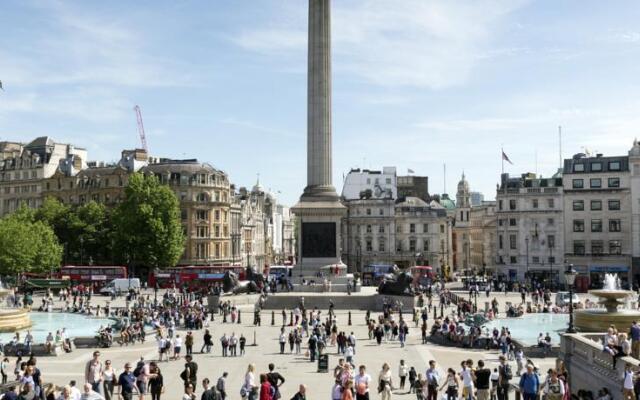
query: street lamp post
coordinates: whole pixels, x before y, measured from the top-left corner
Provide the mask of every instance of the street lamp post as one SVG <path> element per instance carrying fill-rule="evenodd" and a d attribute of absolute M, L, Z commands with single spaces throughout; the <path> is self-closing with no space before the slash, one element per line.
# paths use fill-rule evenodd
<path fill-rule="evenodd" d="M 526 250 L 526 267 L 525 282 L 528 280 L 529 276 L 529 238 L 527 237 L 525 238 Z"/>
<path fill-rule="evenodd" d="M 570 316 L 569 321 L 569 326 L 565 333 L 577 333 L 574 327 L 573 312 L 573 288 L 577 274 L 577 273 L 573 268 L 573 264 L 568 264 L 567 268 L 565 271 L 565 276 L 566 282 L 569 287 L 569 312 Z"/>

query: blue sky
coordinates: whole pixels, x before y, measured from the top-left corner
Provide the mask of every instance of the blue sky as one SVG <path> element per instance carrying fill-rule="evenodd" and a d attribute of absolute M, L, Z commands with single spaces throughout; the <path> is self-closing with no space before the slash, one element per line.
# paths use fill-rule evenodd
<path fill-rule="evenodd" d="M 500 172 L 500 146 L 516 164 L 505 169 L 514 174 L 535 170 L 547 177 L 558 167 L 558 124 L 563 126 L 563 148 L 565 158 L 585 148 L 607 154 L 625 154 L 640 131 L 640 3 L 633 1 L 519 1 L 333 0 L 333 80 L 334 184 L 340 191 L 342 175 L 353 167 L 379 168 L 394 164 L 402 174 L 409 168 L 429 177 L 431 193 L 443 191 L 443 162 L 447 164 L 447 190 L 452 193 L 463 169 L 472 187 L 493 199 Z M 264 186 L 280 192 L 280 201 L 294 204 L 305 185 L 306 107 L 306 35 L 307 1 L 295 0 L 128 2 L 4 0 L 0 17 L 0 77 L 6 90 L 0 93 L 0 140 L 27 140 L 43 135 L 88 148 L 91 160 L 116 161 L 121 149 L 139 146 L 133 105 L 141 105 L 149 149 L 154 156 L 198 158 L 228 172 L 237 185 L 253 186 L 258 172 Z"/>

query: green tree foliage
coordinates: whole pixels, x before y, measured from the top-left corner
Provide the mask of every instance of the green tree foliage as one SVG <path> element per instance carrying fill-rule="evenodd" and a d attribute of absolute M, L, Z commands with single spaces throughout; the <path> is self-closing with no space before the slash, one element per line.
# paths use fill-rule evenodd
<path fill-rule="evenodd" d="M 59 240 L 65 247 L 64 262 L 78 264 L 107 264 L 113 262 L 113 235 L 110 217 L 110 211 L 103 205 L 92 201 L 74 208 L 68 206 L 53 198 L 47 198 L 43 203 L 42 207 L 35 211 L 35 219 L 44 222 L 52 228 Z"/>
<path fill-rule="evenodd" d="M 131 265 L 140 265 L 152 268 L 158 267 L 163 268 L 175 266 L 184 250 L 185 240 L 181 224 L 179 202 L 172 190 L 167 186 L 161 184 L 155 176 L 146 176 L 137 172 L 130 177 L 125 193 L 125 199 L 114 211 L 113 219 L 115 238 L 115 251 L 125 257 L 125 261 Z"/>
<path fill-rule="evenodd" d="M 59 265 L 62 257 L 62 248 L 50 226 L 40 221 L 35 220 L 33 210 L 23 207 L 13 214 L 0 220 L 0 274 L 14 274 L 22 272 L 45 272 Z"/>

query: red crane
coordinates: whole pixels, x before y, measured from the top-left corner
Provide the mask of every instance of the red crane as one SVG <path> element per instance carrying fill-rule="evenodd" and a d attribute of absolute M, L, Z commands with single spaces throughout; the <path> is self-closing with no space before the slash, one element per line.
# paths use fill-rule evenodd
<path fill-rule="evenodd" d="M 148 149 L 146 139 L 140 107 L 137 104 L 134 108 L 134 110 L 136 114 L 138 131 L 143 149 L 148 153 Z"/>

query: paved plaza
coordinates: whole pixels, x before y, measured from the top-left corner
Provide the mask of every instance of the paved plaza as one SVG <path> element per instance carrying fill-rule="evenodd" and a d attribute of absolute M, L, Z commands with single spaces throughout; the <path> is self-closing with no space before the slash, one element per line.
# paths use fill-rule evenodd
<path fill-rule="evenodd" d="M 214 339 L 214 346 L 211 354 L 199 354 L 203 341 L 203 330 L 195 331 L 194 360 L 198 365 L 198 386 L 205 376 L 215 383 L 224 371 L 229 372 L 228 385 L 229 398 L 237 400 L 248 363 L 255 363 L 257 373 L 267 372 L 267 365 L 272 362 L 287 381 L 282 388 L 283 398 L 288 399 L 294 395 L 300 383 L 308 385 L 309 399 L 330 399 L 333 380 L 331 372 L 339 359 L 336 347 L 329 347 L 329 373 L 317 373 L 317 364 L 304 357 L 306 346 L 304 338 L 302 354 L 279 354 L 278 337 L 282 320 L 280 312 L 275 313 L 276 326 L 271 326 L 271 311 L 262 311 L 262 327 L 253 327 L 251 312 L 243 305 L 242 324 L 223 323 L 217 315 L 209 327 Z M 498 351 L 484 351 L 438 346 L 430 343 L 425 345 L 421 344 L 420 331 L 411 321 L 411 330 L 405 347 L 401 349 L 399 341 L 383 342 L 379 347 L 374 340 L 369 340 L 364 311 L 352 311 L 352 326 L 347 325 L 348 311 L 340 310 L 336 312 L 339 329 L 348 333 L 353 331 L 357 339 L 356 354 L 354 363 L 366 365 L 369 373 L 375 380 L 384 361 L 391 365 L 396 381 L 399 361 L 403 358 L 408 366 L 414 366 L 419 374 L 425 372 L 428 361 L 435 358 L 443 374 L 447 367 L 458 369 L 461 361 L 470 358 L 477 362 L 481 358 L 492 368 L 498 364 Z M 43 373 L 43 381 L 63 385 L 74 379 L 80 384 L 84 382 L 84 367 L 94 349 L 77 349 L 73 353 L 52 357 L 39 357 L 38 364 Z M 148 361 L 158 359 L 155 337 L 148 334 L 146 343 L 120 347 L 117 343 L 109 349 L 100 349 L 102 361 L 110 359 L 120 373 L 126 361 L 135 363 L 141 356 Z M 180 398 L 183 386 L 179 376 L 183 369 L 184 359 L 175 361 L 161 362 L 160 366 L 165 382 L 167 398 Z M 247 339 L 246 356 L 222 357 L 219 338 L 226 333 L 244 334 Z M 519 300 L 519 295 L 510 293 L 506 296 L 502 294 L 495 294 L 501 304 L 501 310 L 505 302 Z M 549 359 L 533 360 L 543 371 L 552 366 L 555 360 Z M 416 396 L 395 390 L 393 394 L 408 398 Z M 91 304 L 105 302 L 107 298 L 95 296 Z M 112 304 L 116 306 L 125 304 L 120 297 Z M 371 398 L 376 399 L 380 396 L 372 389 Z M 177 333 L 184 337 L 185 331 L 178 329 Z M 147 292 L 152 300 L 154 295 L 151 291 Z M 254 335 L 257 343 L 253 347 Z M 429 325 L 433 322 L 430 314 Z M 285 327 L 287 333 L 291 328 Z"/>

